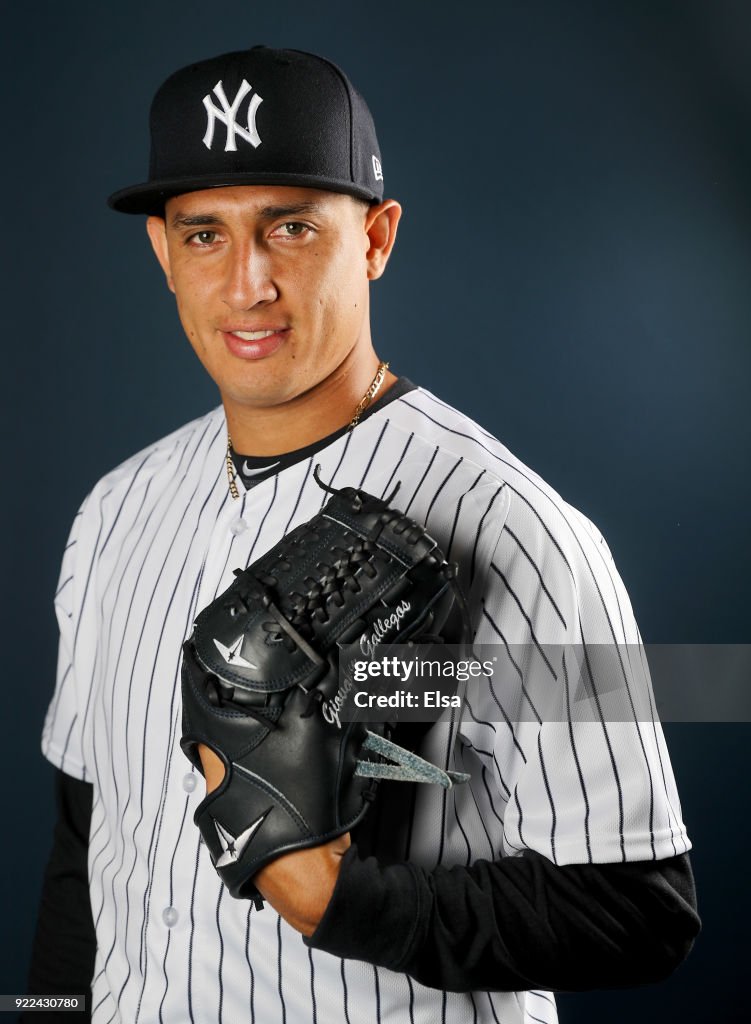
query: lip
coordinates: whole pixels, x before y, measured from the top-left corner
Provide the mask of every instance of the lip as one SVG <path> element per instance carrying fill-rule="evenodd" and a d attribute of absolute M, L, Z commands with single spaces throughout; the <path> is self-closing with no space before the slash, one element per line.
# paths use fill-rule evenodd
<path fill-rule="evenodd" d="M 253 331 L 270 330 L 274 332 L 266 337 L 258 340 L 244 340 L 231 330 L 220 330 L 226 346 L 232 355 L 245 360 L 254 360 L 268 357 L 278 350 L 285 342 L 289 333 L 289 328 L 281 328 L 274 325 L 261 325 L 250 328 L 235 328 L 236 330 Z"/>

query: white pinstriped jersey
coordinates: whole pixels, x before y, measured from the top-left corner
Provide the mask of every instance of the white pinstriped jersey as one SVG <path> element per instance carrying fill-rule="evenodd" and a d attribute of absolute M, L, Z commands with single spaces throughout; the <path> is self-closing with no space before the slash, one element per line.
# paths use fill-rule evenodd
<path fill-rule="evenodd" d="M 350 1024 L 526 1024 L 557 1021 L 554 999 L 548 992 L 454 994 L 427 989 L 403 975 L 310 949 L 268 906 L 260 913 L 229 896 L 217 877 L 191 818 L 205 789 L 180 750 L 179 653 L 197 612 L 230 584 L 234 567 L 244 567 L 318 510 L 327 498 L 311 477 L 315 462 L 334 486 L 356 485 L 378 495 L 403 481 L 394 504 L 427 526 L 450 560 L 458 561 L 480 642 L 509 645 L 640 643 L 628 598 L 598 530 L 485 431 L 420 388 L 374 410 L 356 429 L 232 500 L 225 473 L 226 426 L 221 408 L 200 418 L 130 459 L 97 484 L 77 515 L 65 554 L 56 602 L 61 634 L 58 685 L 45 722 L 43 752 L 58 768 L 95 786 L 88 862 L 97 941 L 93 998 L 94 1024 L 215 1021 L 284 1024 L 343 1022 Z M 502 687 L 491 683 L 458 727 L 443 722 L 431 728 L 422 751 L 429 759 L 471 772 L 471 782 L 448 793 L 424 786 L 415 808 L 409 857 L 427 867 L 512 856 L 529 847 L 559 864 L 666 858 L 690 849 L 661 727 L 657 721 L 573 722 L 506 715 Z M 644 686 L 643 676 L 627 664 L 622 667 L 630 687 Z M 563 694 L 567 682 L 555 673 L 549 683 Z"/>

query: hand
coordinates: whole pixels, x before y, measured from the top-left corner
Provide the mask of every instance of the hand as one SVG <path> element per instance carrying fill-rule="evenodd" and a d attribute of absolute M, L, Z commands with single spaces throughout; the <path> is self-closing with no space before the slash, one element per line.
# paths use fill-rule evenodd
<path fill-rule="evenodd" d="M 337 880 L 342 857 L 351 844 L 349 833 L 327 843 L 306 849 L 296 850 L 280 856 L 260 870 L 253 880 L 263 897 L 286 922 L 306 936 L 312 935 L 325 911 Z M 203 744 L 198 744 L 198 751 L 202 764 L 208 794 L 220 784 L 224 776 L 224 765 L 217 755 Z"/>
<path fill-rule="evenodd" d="M 294 851 L 280 856 L 260 870 L 254 877 L 254 882 L 264 898 L 288 924 L 307 937 L 313 934 L 326 910 L 338 878 L 342 857 L 351 844 L 349 833 L 318 846 Z"/>

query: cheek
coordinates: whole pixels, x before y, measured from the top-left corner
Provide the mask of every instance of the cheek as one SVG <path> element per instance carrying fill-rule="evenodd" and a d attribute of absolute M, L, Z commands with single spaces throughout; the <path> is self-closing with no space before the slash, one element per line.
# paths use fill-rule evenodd
<path fill-rule="evenodd" d="M 192 345 L 196 346 L 204 330 L 203 325 L 205 321 L 208 307 L 206 297 L 199 277 L 189 277 L 184 274 L 175 273 L 175 292 L 178 315 L 184 330 Z"/>
<path fill-rule="evenodd" d="M 349 251 L 343 251 L 329 266 L 326 274 L 319 279 L 315 293 L 316 308 L 327 320 L 325 327 L 327 335 L 335 333 L 338 325 L 345 321 L 350 324 L 361 315 L 365 305 L 367 289 L 367 281 L 359 259 Z"/>
<path fill-rule="evenodd" d="M 177 304 L 177 308 L 179 317 L 184 330 L 191 343 L 194 347 L 198 336 L 196 328 L 189 304 L 182 300 L 178 299 Z"/>

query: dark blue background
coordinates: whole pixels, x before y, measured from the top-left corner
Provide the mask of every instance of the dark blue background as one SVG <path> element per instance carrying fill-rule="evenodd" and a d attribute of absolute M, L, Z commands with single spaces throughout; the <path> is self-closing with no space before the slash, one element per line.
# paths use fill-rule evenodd
<path fill-rule="evenodd" d="M 4 502 L 3 718 L 7 759 L 2 850 L 3 918 L 0 992 L 23 991 L 41 871 L 49 839 L 51 773 L 37 752 L 39 730 L 54 678 L 56 636 L 51 600 L 68 525 L 82 497 L 100 475 L 138 448 L 216 404 L 216 394 L 190 351 L 147 245 L 141 219 L 116 216 L 103 205 L 109 191 L 144 179 L 147 159 L 146 113 L 153 91 L 169 72 L 194 59 L 260 42 L 321 51 L 345 67 L 372 106 L 382 145 L 387 191 L 406 207 L 398 244 L 386 277 L 373 288 L 375 345 L 392 366 L 479 420 L 603 529 L 630 593 L 646 641 L 747 644 L 749 637 L 749 419 L 746 399 L 751 371 L 751 8 L 744 2 L 549 2 L 369 3 L 133 2 L 120 5 L 42 2 L 5 9 L 1 131 L 3 140 Z M 563 1022 L 737 1021 L 749 1018 L 744 986 L 749 956 L 747 725 L 667 726 L 699 886 L 705 931 L 689 961 L 663 986 L 630 992 L 563 997 Z"/>

